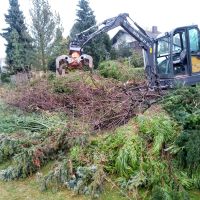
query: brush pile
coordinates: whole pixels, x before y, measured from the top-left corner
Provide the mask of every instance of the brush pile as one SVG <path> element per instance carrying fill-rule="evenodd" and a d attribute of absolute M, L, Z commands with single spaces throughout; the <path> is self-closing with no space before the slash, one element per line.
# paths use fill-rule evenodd
<path fill-rule="evenodd" d="M 123 84 L 115 80 L 102 78 L 96 75 L 92 77 L 85 72 L 78 72 L 80 73 L 75 73 L 66 77 L 57 79 L 53 77 L 36 82 L 31 86 L 20 88 L 16 93 L 13 98 L 8 99 L 8 103 L 18 107 L 23 110 L 28 111 L 48 110 L 49 111 L 64 111 L 71 119 L 78 118 L 83 122 L 89 124 L 93 130 L 110 129 L 126 123 L 130 118 L 145 110 L 161 96 L 161 95 L 153 91 L 149 91 L 145 83 L 133 83 Z"/>

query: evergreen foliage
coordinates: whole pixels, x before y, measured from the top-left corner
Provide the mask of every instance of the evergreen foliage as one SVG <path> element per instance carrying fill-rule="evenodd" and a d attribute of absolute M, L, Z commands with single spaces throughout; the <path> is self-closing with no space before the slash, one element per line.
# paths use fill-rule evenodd
<path fill-rule="evenodd" d="M 177 153 L 178 163 L 181 168 L 187 169 L 190 175 L 194 173 L 194 174 L 200 170 L 199 163 L 200 165 L 200 149 L 199 145 L 200 141 L 200 131 L 198 130 L 194 131 L 186 131 L 181 134 L 177 139 L 175 143 L 178 146 L 179 150 Z"/>
<path fill-rule="evenodd" d="M 56 70 L 56 57 L 60 55 L 67 55 L 68 53 L 67 48 L 69 45 L 69 38 L 64 38 L 62 35 L 63 30 L 62 27 L 57 27 L 56 31 L 55 38 L 51 46 L 53 46 L 49 49 L 48 62 L 48 69 L 55 72 Z"/>
<path fill-rule="evenodd" d="M 56 158 L 54 157 L 58 155 L 58 153 L 69 151 L 68 150 L 74 145 L 79 145 L 83 144 L 87 141 L 86 140 L 85 136 L 81 136 L 79 137 L 73 136 L 75 137 L 68 136 L 68 133 L 69 129 L 65 129 L 61 132 L 57 133 L 56 137 L 54 134 L 47 138 L 37 142 L 40 143 L 34 146 L 28 146 L 28 148 L 22 149 L 18 154 L 17 151 L 13 158 L 13 166 L 9 166 L 9 167 L 5 169 L 0 171 L 0 180 L 12 180 L 22 178 L 24 178 L 36 172 L 49 161 Z M 0 147 L 3 148 L 2 144 L 1 143 Z"/>
<path fill-rule="evenodd" d="M 186 168 L 190 175 L 197 173 L 199 169 L 200 159 L 200 136 L 199 132 L 200 124 L 200 86 L 194 87 L 188 87 L 180 88 L 171 93 L 163 99 L 163 104 L 164 108 L 177 120 L 180 125 L 182 125 L 183 129 L 182 133 L 178 136 L 175 142 L 174 150 L 177 155 L 178 165 L 182 168 Z"/>
<path fill-rule="evenodd" d="M 173 118 L 169 117 L 165 112 L 160 112 L 161 108 L 157 111 L 143 114 L 138 116 L 122 126 L 97 137 L 91 129 L 85 129 L 86 114 L 82 122 L 75 121 L 76 115 L 73 107 L 73 117 L 61 118 L 49 110 L 45 112 L 40 110 L 43 113 L 27 114 L 13 108 L 0 104 L 0 131 L 4 133 L 0 135 L 0 163 L 8 161 L 10 166 L 6 165 L 3 170 L 0 170 L 0 180 L 12 180 L 26 177 L 38 171 L 51 160 L 57 160 L 53 170 L 44 176 L 40 175 L 40 182 L 41 190 L 51 189 L 56 192 L 61 186 L 72 190 L 77 194 L 88 194 L 94 197 L 98 197 L 103 190 L 106 181 L 112 184 L 113 188 L 119 190 L 130 199 L 164 199 L 175 200 L 190 199 L 187 190 L 200 188 L 200 177 L 199 172 L 200 156 L 200 138 L 198 114 L 200 106 L 199 103 L 199 85 L 196 88 L 190 87 L 178 89 L 164 97 L 162 101 L 163 105 Z M 80 94 L 73 86 L 73 81 L 80 84 L 80 74 L 57 80 L 51 75 L 47 78 L 51 85 L 51 92 L 59 93 L 59 97 L 65 94 L 79 94 L 78 98 L 80 99 Z M 47 82 L 42 85 L 42 93 L 46 90 Z M 86 95 L 88 100 L 99 101 L 99 95 L 97 100 L 93 99 Z M 89 139 L 85 133 L 91 133 L 92 135 Z M 92 83 L 87 80 L 87 87 Z M 176 119 L 177 123 L 171 119 Z"/>
<path fill-rule="evenodd" d="M 144 63 L 143 56 L 141 52 L 133 51 L 131 56 L 130 57 L 128 61 L 131 66 L 134 67 L 139 68 L 144 67 Z"/>
<path fill-rule="evenodd" d="M 199 129 L 200 127 L 200 86 L 195 86 L 197 87 L 184 87 L 176 90 L 165 97 L 163 101 L 163 105 L 166 110 L 185 128 L 183 129 Z"/>
<path fill-rule="evenodd" d="M 142 116 L 144 115 L 139 116 L 137 119 L 139 127 L 139 131 L 141 131 L 148 140 L 152 143 L 152 153 L 159 154 L 165 144 L 166 144 L 174 139 L 176 135 L 176 128 L 175 126 L 169 118 L 163 114 L 156 117 L 156 116 L 152 118 L 153 117 Z"/>
<path fill-rule="evenodd" d="M 4 161 L 10 158 L 15 154 L 19 153 L 21 148 L 23 147 L 21 146 L 19 141 L 17 140 L 12 139 L 5 137 L 2 136 L 4 135 L 0 135 L 0 164 Z"/>
<path fill-rule="evenodd" d="M 132 54 L 131 50 L 127 43 L 124 41 L 119 45 L 119 46 L 117 50 L 116 51 L 117 56 L 120 57 L 130 57 Z"/>
<path fill-rule="evenodd" d="M 98 166 L 98 167 L 94 165 L 81 167 L 81 166 L 77 167 L 73 172 L 73 175 L 71 170 L 71 172 L 70 173 L 70 168 L 69 161 L 64 160 L 58 164 L 56 164 L 55 168 L 51 171 L 45 176 L 40 178 L 40 186 L 42 191 L 44 191 L 48 189 L 52 189 L 54 191 L 64 186 L 72 190 L 77 194 L 81 194 L 90 195 L 93 197 L 97 198 L 102 191 L 103 189 L 102 187 L 103 185 L 105 174 L 102 168 L 102 166 Z"/>
<path fill-rule="evenodd" d="M 175 189 L 166 188 L 168 187 L 154 186 L 156 187 L 153 187 L 151 200 L 188 200 L 190 199 L 188 193 L 184 190 L 179 189 L 177 192 Z"/>
<path fill-rule="evenodd" d="M 187 193 L 183 187 L 190 188 L 192 183 L 189 179 L 187 175 L 183 178 L 180 178 L 179 170 L 172 163 L 169 152 L 164 149 L 170 145 L 176 135 L 175 126 L 169 117 L 161 115 L 149 117 L 145 117 L 137 119 L 138 123 L 139 132 L 133 130 L 133 121 L 123 127 L 118 128 L 114 133 L 97 140 L 93 140 L 90 144 L 80 151 L 80 149 L 76 146 L 71 149 L 70 157 L 75 165 L 75 168 L 81 165 L 90 164 L 103 164 L 104 170 L 107 174 L 112 174 L 118 177 L 117 181 L 119 186 L 130 194 L 137 194 L 140 188 L 148 188 L 151 192 L 152 199 L 182 199 L 183 196 L 188 197 Z M 157 137 L 161 137 L 162 134 L 162 140 L 158 140 Z M 151 190 L 154 186 L 158 186 L 158 188 Z M 157 122 L 162 123 L 157 126 Z M 147 132 L 150 127 L 151 129 Z"/>
<path fill-rule="evenodd" d="M 10 134 L 17 131 L 28 131 L 33 133 L 47 131 L 60 125 L 63 125 L 61 118 L 59 115 L 55 115 L 49 116 L 34 114 L 29 114 L 25 113 L 20 110 L 16 109 L 10 109 L 1 102 L 0 103 L 0 132 L 3 133 Z"/>
<path fill-rule="evenodd" d="M 111 50 L 111 42 L 109 37 L 108 34 L 104 33 L 100 35 L 99 35 L 94 38 L 87 44 L 83 48 L 85 53 L 90 55 L 92 56 L 94 60 L 94 64 L 95 68 L 97 68 L 100 61 L 104 60 L 107 57 Z M 88 0 L 79 0 L 77 14 L 76 12 L 77 17 L 76 21 L 72 28 L 70 32 L 70 36 L 72 40 L 74 39 L 76 34 L 81 32 L 91 27 L 96 25 L 96 22 L 94 13 L 90 7 L 89 4 Z M 91 32 L 91 33 L 96 30 L 96 27 L 94 27 L 94 28 Z"/>
<path fill-rule="evenodd" d="M 10 83 L 10 73 L 6 73 L 4 72 L 0 74 L 0 78 L 2 83 Z"/>
<path fill-rule="evenodd" d="M 6 60 L 7 64 L 11 68 L 9 69 L 15 73 L 18 71 L 26 70 L 26 66 L 30 66 L 32 63 L 32 56 L 33 54 L 31 53 L 33 49 L 32 44 L 32 39 L 29 34 L 27 30 L 27 28 L 25 24 L 25 19 L 19 5 L 18 0 L 9 0 L 9 4 L 10 6 L 8 12 L 9 13 L 5 15 L 5 20 L 8 25 L 8 28 L 2 29 L 5 31 L 0 35 L 5 38 L 7 42 L 6 47 L 6 55 L 7 55 Z"/>
<path fill-rule="evenodd" d="M 108 78 L 112 78 L 123 82 L 130 81 L 130 80 L 133 81 L 137 82 L 139 81 L 143 81 L 145 80 L 145 76 L 144 69 L 140 68 L 134 68 L 131 66 L 126 65 L 122 62 L 113 60 L 108 60 L 110 61 L 105 61 L 100 63 L 99 68 L 99 72 L 103 77 Z"/>

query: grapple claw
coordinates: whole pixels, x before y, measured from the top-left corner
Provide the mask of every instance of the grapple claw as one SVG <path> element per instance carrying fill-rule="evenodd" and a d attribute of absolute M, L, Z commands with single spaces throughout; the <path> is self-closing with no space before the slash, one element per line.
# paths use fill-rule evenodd
<path fill-rule="evenodd" d="M 73 51 L 71 55 L 67 56 L 68 55 L 62 55 L 57 57 L 56 60 L 56 70 L 58 71 L 59 75 L 62 75 L 62 70 L 65 65 L 67 68 L 68 69 L 80 69 L 82 70 L 84 65 L 89 67 L 90 71 L 94 70 L 93 69 L 93 58 L 89 55 L 85 54 L 81 55 L 81 53 L 76 51 Z"/>

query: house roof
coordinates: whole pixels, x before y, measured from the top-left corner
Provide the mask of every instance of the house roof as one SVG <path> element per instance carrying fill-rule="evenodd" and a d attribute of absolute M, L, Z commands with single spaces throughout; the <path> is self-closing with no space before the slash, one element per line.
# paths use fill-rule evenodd
<path fill-rule="evenodd" d="M 115 44 L 121 35 L 125 34 L 129 34 L 124 30 L 120 29 L 111 39 L 112 44 Z"/>
<path fill-rule="evenodd" d="M 112 44 L 115 44 L 118 40 L 123 34 L 128 34 L 129 36 L 129 33 L 124 30 L 121 29 L 111 38 Z M 156 32 L 148 31 L 147 30 L 144 32 L 148 33 L 146 34 L 152 38 L 156 38 L 161 32 L 157 31 Z"/>
<path fill-rule="evenodd" d="M 161 32 L 157 31 L 157 32 L 146 31 L 147 35 L 150 36 L 150 37 L 155 39 Z"/>

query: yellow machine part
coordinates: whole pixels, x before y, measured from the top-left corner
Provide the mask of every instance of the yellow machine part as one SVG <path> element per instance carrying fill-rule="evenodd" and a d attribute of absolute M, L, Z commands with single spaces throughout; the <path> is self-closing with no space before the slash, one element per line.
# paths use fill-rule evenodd
<path fill-rule="evenodd" d="M 192 65 L 192 73 L 195 73 L 200 72 L 200 58 L 197 57 L 197 56 L 193 56 L 191 57 Z"/>

